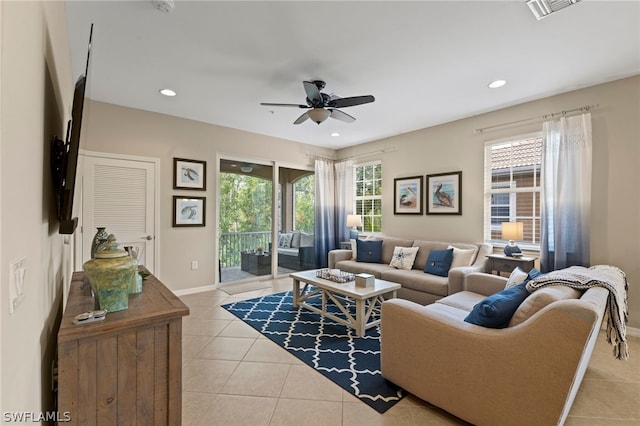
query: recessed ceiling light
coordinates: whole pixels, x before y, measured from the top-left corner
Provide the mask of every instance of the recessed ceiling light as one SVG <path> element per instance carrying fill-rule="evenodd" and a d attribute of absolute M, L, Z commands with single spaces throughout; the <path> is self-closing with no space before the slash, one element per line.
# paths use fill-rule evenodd
<path fill-rule="evenodd" d="M 490 88 L 498 88 L 503 86 L 506 84 L 506 80 L 503 80 L 499 79 L 501 80 L 496 80 L 489 83 L 488 86 Z"/>
<path fill-rule="evenodd" d="M 160 93 L 165 96 L 172 97 L 176 96 L 176 92 L 174 90 L 167 88 L 159 90 Z"/>
<path fill-rule="evenodd" d="M 339 137 L 340 135 L 340 133 L 336 132 L 332 132 L 331 135 L 333 137 Z"/>

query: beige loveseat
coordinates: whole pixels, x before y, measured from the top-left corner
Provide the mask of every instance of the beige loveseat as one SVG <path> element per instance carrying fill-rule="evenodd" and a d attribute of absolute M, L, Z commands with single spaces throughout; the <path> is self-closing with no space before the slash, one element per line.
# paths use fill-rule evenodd
<path fill-rule="evenodd" d="M 507 327 L 502 329 L 486 328 L 465 322 L 465 318 L 475 305 L 489 295 L 504 289 L 507 278 L 480 273 L 466 275 L 464 290 L 425 307 L 400 298 L 383 302 L 381 328 L 381 370 L 384 377 L 413 394 L 475 425 L 562 425 L 570 409 L 586 369 L 597 338 L 609 293 L 604 287 L 593 287 L 584 292 L 561 286 L 552 286 L 534 291 L 518 308 Z"/>
<path fill-rule="evenodd" d="M 368 273 L 373 275 L 377 278 L 398 283 L 403 287 L 397 293 L 398 297 L 422 304 L 427 304 L 452 294 L 463 290 L 463 277 L 468 273 L 485 271 L 487 264 L 486 256 L 492 252 L 492 245 L 484 243 L 476 244 L 425 241 L 382 236 L 374 238 L 382 241 L 382 263 L 376 263 L 358 262 L 355 258 L 352 250 L 333 250 L 328 253 L 328 268 L 334 268 L 353 273 Z M 450 246 L 455 247 L 452 267 L 447 276 L 443 277 L 423 272 L 430 252 L 434 250 L 445 250 Z M 395 247 L 419 247 L 412 270 L 396 269 L 390 265 Z"/>

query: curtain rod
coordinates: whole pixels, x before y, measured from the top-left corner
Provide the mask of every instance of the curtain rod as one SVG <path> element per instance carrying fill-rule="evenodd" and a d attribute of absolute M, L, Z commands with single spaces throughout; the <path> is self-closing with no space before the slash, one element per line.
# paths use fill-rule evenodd
<path fill-rule="evenodd" d="M 482 133 L 486 131 L 501 127 L 517 124 L 534 120 L 545 120 L 559 116 L 565 116 L 568 114 L 575 112 L 587 112 L 592 109 L 598 108 L 600 104 L 589 105 L 583 106 L 569 110 L 565 110 L 551 113 L 540 116 L 537 116 L 505 123 L 474 129 L 472 133 Z"/>
<path fill-rule="evenodd" d="M 310 160 L 314 160 L 319 159 L 319 160 L 336 161 L 335 159 L 317 154 L 311 153 L 307 153 L 306 155 Z"/>
<path fill-rule="evenodd" d="M 311 159 L 319 159 L 332 161 L 337 162 L 345 161 L 368 156 L 381 153 L 391 152 L 396 150 L 395 145 L 390 147 L 384 148 L 377 150 L 369 152 L 353 155 L 338 159 L 334 159 L 315 154 L 311 153 L 307 153 L 307 157 Z"/>
<path fill-rule="evenodd" d="M 376 154 L 384 153 L 388 152 L 392 152 L 396 150 L 396 146 L 393 146 L 385 148 L 365 153 L 357 154 L 350 156 L 348 156 L 337 161 L 343 161 L 350 160 L 358 158 L 370 156 Z"/>

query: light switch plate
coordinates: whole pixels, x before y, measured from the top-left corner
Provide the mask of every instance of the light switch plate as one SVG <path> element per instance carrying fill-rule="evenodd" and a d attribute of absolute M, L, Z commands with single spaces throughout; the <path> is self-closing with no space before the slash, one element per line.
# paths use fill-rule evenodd
<path fill-rule="evenodd" d="M 9 282 L 9 312 L 11 315 L 24 298 L 24 289 L 27 261 L 26 257 L 22 257 L 10 264 L 9 273 L 10 273 Z"/>

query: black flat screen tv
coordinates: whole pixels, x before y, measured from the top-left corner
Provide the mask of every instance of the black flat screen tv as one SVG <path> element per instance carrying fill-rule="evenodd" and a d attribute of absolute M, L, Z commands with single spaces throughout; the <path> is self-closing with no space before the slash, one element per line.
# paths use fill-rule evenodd
<path fill-rule="evenodd" d="M 73 205 L 81 131 L 86 86 L 89 64 L 93 27 L 92 23 L 90 32 L 85 74 L 79 77 L 75 85 L 71 118 L 68 122 L 66 137 L 64 141 L 57 137 L 53 137 L 51 148 L 51 167 L 53 183 L 55 191 L 56 209 L 59 225 L 59 234 L 73 234 L 77 226 L 78 221 L 77 217 L 73 217 Z"/>

